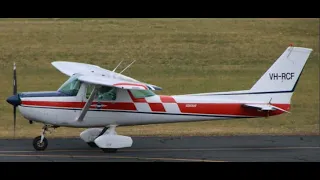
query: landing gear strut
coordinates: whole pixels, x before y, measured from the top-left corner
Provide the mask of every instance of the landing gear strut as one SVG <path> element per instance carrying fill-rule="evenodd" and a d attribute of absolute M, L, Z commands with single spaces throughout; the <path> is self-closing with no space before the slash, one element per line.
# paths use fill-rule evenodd
<path fill-rule="evenodd" d="M 58 126 L 54 126 L 44 125 L 42 129 L 42 131 L 41 135 L 34 138 L 33 143 L 33 147 L 38 151 L 42 151 L 46 149 L 48 145 L 48 141 L 45 137 L 46 130 L 47 131 L 52 132 L 48 129 L 51 127 L 55 129 L 55 128 L 59 127 Z"/>
<path fill-rule="evenodd" d="M 104 127 L 102 131 L 99 133 L 97 137 L 95 137 L 95 139 L 99 137 L 105 133 L 109 128 L 110 127 Z M 87 142 L 88 145 L 93 148 L 98 148 L 98 147 L 95 143 L 94 141 L 90 141 L 92 142 Z"/>

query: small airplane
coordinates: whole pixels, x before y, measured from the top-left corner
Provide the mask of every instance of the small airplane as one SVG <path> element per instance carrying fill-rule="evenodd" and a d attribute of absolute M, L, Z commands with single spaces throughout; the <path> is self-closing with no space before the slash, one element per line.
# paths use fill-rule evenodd
<path fill-rule="evenodd" d="M 57 91 L 23 92 L 17 93 L 16 65 L 14 63 L 13 74 L 13 95 L 6 100 L 14 107 L 14 133 L 16 124 L 16 108 L 18 107 L 23 117 L 31 123 L 35 122 L 44 124 L 41 135 L 34 138 L 33 143 L 34 150 L 43 151 L 48 147 L 48 141 L 45 136 L 46 131 L 60 127 L 87 128 L 79 134 L 81 139 L 91 147 L 98 147 L 104 152 L 115 152 L 119 149 L 132 147 L 133 142 L 131 137 L 116 134 L 116 127 L 123 126 L 200 121 L 241 118 L 256 118 L 273 116 L 288 113 L 290 109 L 291 99 L 308 58 L 313 49 L 297 47 L 290 45 L 283 53 L 252 87 L 248 90 L 175 95 L 158 95 L 154 92 L 162 89 L 161 87 L 140 81 L 121 74 L 124 70 L 128 68 L 132 63 L 119 73 L 115 72 L 122 61 L 111 71 L 94 65 L 75 62 L 57 61 L 50 63 L 57 69 L 69 77 Z"/>

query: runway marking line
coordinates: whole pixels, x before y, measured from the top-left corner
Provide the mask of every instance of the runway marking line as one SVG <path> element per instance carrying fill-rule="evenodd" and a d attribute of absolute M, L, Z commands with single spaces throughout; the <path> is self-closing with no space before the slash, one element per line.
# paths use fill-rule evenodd
<path fill-rule="evenodd" d="M 152 151 L 156 152 L 157 151 L 224 151 L 243 150 L 277 150 L 296 149 L 320 149 L 320 147 L 266 147 L 262 148 L 206 148 L 192 149 L 184 148 L 170 149 L 166 148 L 162 149 L 123 149 L 119 151 L 126 152 L 137 152 Z M 98 150 L 92 149 L 93 150 L 85 149 L 76 149 L 72 150 L 64 149 L 55 149 L 57 150 L 52 150 L 38 151 L 41 152 L 99 152 L 102 150 Z M 34 152 L 39 152 L 37 151 L 0 151 L 0 153 L 15 153 Z"/>
<path fill-rule="evenodd" d="M 124 156 L 98 156 L 92 155 L 88 156 L 82 155 L 53 155 L 35 154 L 0 154 L 0 156 L 9 157 L 11 156 L 16 157 L 59 157 L 78 158 L 97 158 L 116 159 L 131 159 L 150 160 L 166 160 L 177 161 L 181 161 L 200 162 L 227 162 L 225 161 L 208 160 L 196 159 L 190 159 L 172 158 L 154 158 L 142 157 Z"/>
<path fill-rule="evenodd" d="M 124 149 L 123 151 L 133 152 L 136 151 L 172 151 L 225 151 L 242 150 L 277 150 L 294 149 L 320 149 L 320 147 L 267 147 L 263 148 L 208 148 L 190 149 L 186 148 L 184 149 L 180 148 L 176 149 Z"/>
<path fill-rule="evenodd" d="M 34 151 L 0 151 L 0 156 L 4 156 L 11 157 L 9 156 L 20 157 L 56 157 L 61 158 L 65 157 L 70 158 L 96 158 L 119 159 L 129 159 L 152 160 L 158 160 L 179 161 L 202 162 L 228 162 L 226 161 L 210 160 L 196 159 L 174 158 L 169 158 L 155 157 L 155 158 L 128 156 L 105 156 L 104 154 L 100 156 L 98 155 L 68 155 L 64 154 L 60 155 L 50 154 L 2 154 L 5 153 L 44 153 L 49 152 L 47 153 L 58 152 L 101 152 L 101 150 L 90 150 L 88 149 L 80 150 L 74 149 L 76 150 L 58 150 Z M 181 149 L 183 148 L 177 149 L 124 149 L 120 150 L 123 152 L 134 152 L 155 151 L 153 152 L 160 151 L 221 151 L 244 150 L 274 150 L 297 149 L 320 149 L 320 147 L 267 147 L 263 148 L 211 148 L 187 149 L 189 148 Z"/>

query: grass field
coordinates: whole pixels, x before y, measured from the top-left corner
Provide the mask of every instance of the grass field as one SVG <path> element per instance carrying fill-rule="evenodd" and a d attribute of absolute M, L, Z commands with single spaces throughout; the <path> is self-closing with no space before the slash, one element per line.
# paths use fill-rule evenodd
<path fill-rule="evenodd" d="M 121 60 L 125 60 L 119 69 L 123 68 L 133 60 L 138 60 L 124 74 L 134 78 L 164 87 L 160 94 L 178 94 L 250 89 L 251 87 L 291 43 L 297 46 L 315 49 L 309 59 L 298 84 L 292 100 L 292 113 L 270 118 L 232 120 L 228 121 L 215 121 L 191 123 L 182 123 L 125 127 L 118 127 L 118 133 L 125 135 L 229 135 L 252 134 L 313 134 L 319 132 L 319 20 L 315 19 L 39 19 L 0 19 L 0 80 L 1 84 L 0 93 L 0 137 L 9 138 L 13 136 L 13 123 L 12 106 L 6 103 L 5 99 L 12 94 L 12 67 L 14 60 L 17 64 L 18 86 L 18 92 L 30 91 L 55 90 L 68 78 L 53 67 L 50 63 L 57 60 L 75 61 L 96 64 L 112 70 Z M 34 137 L 40 134 L 41 124 L 30 125 L 18 112 L 17 119 L 17 137 Z M 78 136 L 83 129 L 59 128 L 49 137 L 58 136 Z"/>

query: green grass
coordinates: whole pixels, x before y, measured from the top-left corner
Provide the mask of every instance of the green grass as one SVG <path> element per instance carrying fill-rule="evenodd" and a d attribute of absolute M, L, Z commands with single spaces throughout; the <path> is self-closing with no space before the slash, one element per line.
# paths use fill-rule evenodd
<path fill-rule="evenodd" d="M 30 91 L 55 90 L 68 78 L 53 67 L 50 63 L 56 60 L 74 61 L 97 64 L 105 68 L 112 69 L 122 60 L 126 61 L 118 69 L 123 68 L 133 60 L 138 60 L 124 73 L 128 76 L 163 87 L 161 94 L 176 94 L 210 92 L 249 89 L 284 51 L 291 42 L 296 46 L 306 47 L 314 49 L 297 86 L 296 91 L 292 99 L 292 113 L 270 118 L 248 119 L 225 121 L 217 121 L 152 125 L 125 127 L 118 127 L 118 133 L 127 135 L 217 135 L 262 134 L 313 134 L 319 132 L 319 19 L 314 19 L 39 19 L 0 19 L 0 80 L 1 84 L 0 93 L 0 137 L 12 137 L 13 121 L 12 106 L 6 103 L 5 99 L 12 94 L 12 63 L 17 62 L 18 86 L 18 92 Z M 17 137 L 33 137 L 40 134 L 41 124 L 29 125 L 27 121 L 18 114 L 17 123 Z M 84 129 L 60 128 L 51 136 L 77 136 Z"/>

